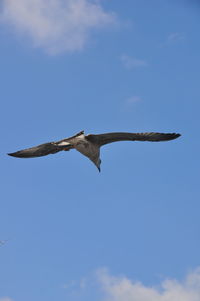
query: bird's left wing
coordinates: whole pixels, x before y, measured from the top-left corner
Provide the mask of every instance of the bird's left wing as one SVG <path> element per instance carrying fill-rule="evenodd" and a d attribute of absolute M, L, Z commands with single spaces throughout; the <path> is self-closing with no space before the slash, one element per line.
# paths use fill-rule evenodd
<path fill-rule="evenodd" d="M 86 136 L 86 139 L 100 146 L 110 143 L 120 141 L 153 141 L 151 142 L 165 141 L 172 140 L 177 138 L 181 135 L 180 134 L 174 133 L 160 133 L 154 132 L 140 133 L 136 133 L 116 132 L 112 132 L 114 133 L 96 134 L 98 135 L 91 134 Z"/>
<path fill-rule="evenodd" d="M 37 146 L 21 150 L 13 153 L 9 153 L 8 155 L 10 156 L 22 158 L 29 158 L 45 156 L 50 154 L 54 154 L 60 151 L 67 151 L 74 147 L 73 146 L 71 143 L 66 141 L 68 139 L 66 139 L 56 142 L 52 142 L 41 144 Z"/>

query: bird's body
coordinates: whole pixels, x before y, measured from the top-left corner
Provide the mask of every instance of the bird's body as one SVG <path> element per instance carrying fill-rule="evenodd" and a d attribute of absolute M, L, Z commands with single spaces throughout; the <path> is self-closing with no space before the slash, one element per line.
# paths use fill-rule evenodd
<path fill-rule="evenodd" d="M 181 134 L 171 133 L 153 133 L 155 132 L 147 133 L 126 133 L 120 132 L 114 133 L 110 133 L 95 135 L 93 134 L 85 135 L 83 130 L 77 134 L 71 137 L 63 139 L 59 141 L 42 144 L 37 146 L 12 153 L 7 154 L 14 157 L 27 158 L 38 157 L 56 153 L 60 151 L 68 151 L 71 149 L 75 149 L 82 154 L 87 157 L 95 164 L 99 171 L 101 162 L 100 157 L 100 147 L 106 144 L 119 141 L 150 141 L 155 142 L 172 140 L 178 138 Z"/>
<path fill-rule="evenodd" d="M 100 153 L 100 149 L 98 145 L 94 143 L 91 143 L 84 134 L 81 134 L 80 136 L 75 139 L 75 141 L 74 148 L 82 154 L 89 158 L 90 160 L 95 161 L 98 157 L 99 159 Z"/>

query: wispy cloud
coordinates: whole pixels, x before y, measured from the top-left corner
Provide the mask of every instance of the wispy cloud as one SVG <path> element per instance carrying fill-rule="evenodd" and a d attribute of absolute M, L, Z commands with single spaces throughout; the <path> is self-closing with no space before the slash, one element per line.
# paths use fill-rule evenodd
<path fill-rule="evenodd" d="M 132 96 L 127 99 L 126 100 L 126 104 L 129 105 L 135 104 L 135 103 L 143 101 L 141 100 L 143 99 L 139 96 L 135 95 L 136 96 Z"/>
<path fill-rule="evenodd" d="M 13 300 L 7 297 L 2 297 L 4 298 L 0 298 L 0 301 L 13 301 Z"/>
<path fill-rule="evenodd" d="M 138 104 L 139 102 L 140 104 L 143 100 L 142 97 L 141 97 L 137 95 L 133 95 L 129 97 L 124 99 L 122 103 L 120 104 L 122 105 L 121 109 L 125 112 L 129 112 L 133 110 Z"/>
<path fill-rule="evenodd" d="M 77 281 L 78 280 L 72 280 L 68 282 L 63 285 L 62 286 L 63 289 L 67 289 L 67 290 L 72 292 L 76 292 L 80 290 L 84 290 L 87 287 L 88 281 L 87 277 L 82 277 L 81 279 Z"/>
<path fill-rule="evenodd" d="M 7 243 L 8 240 L 0 240 L 0 246 L 2 246 Z"/>
<path fill-rule="evenodd" d="M 34 46 L 44 48 L 49 54 L 56 54 L 62 52 L 79 50 L 83 48 L 88 40 L 90 34 L 93 29 L 98 28 L 112 24 L 115 22 L 115 18 L 114 14 L 105 11 L 100 4 L 100 1 L 91 2 L 90 0 L 8 0 L 3 0 L 3 6 L 1 18 L 4 23 L 13 27 L 18 33 L 23 34 L 30 38 L 33 42 Z"/>
<path fill-rule="evenodd" d="M 72 288 L 67 285 L 67 292 L 70 297 L 79 296 L 79 300 L 93 300 L 94 298 L 103 301 L 173 301 L 200 301 L 200 268 L 198 268 L 187 275 L 184 280 L 180 281 L 176 279 L 169 279 L 169 278 L 154 286 L 148 286 L 136 280 L 133 281 L 125 276 L 114 276 L 110 274 L 106 268 L 98 269 L 94 274 L 75 282 Z M 5 301 L 11 301 L 9 300 L 2 300 Z"/>
<path fill-rule="evenodd" d="M 185 37 L 183 33 L 175 32 L 171 33 L 170 33 L 167 38 L 167 41 L 170 42 L 174 42 L 184 40 Z"/>
<path fill-rule="evenodd" d="M 121 56 L 121 60 L 125 68 L 130 69 L 136 68 L 139 67 L 144 67 L 148 65 L 146 61 L 144 60 L 135 58 L 124 54 L 124 55 Z"/>
<path fill-rule="evenodd" d="M 181 282 L 177 280 L 172 279 L 168 279 L 162 282 L 160 286 L 153 287 L 147 286 L 139 282 L 130 280 L 126 277 L 117 277 L 110 275 L 106 269 L 101 269 L 103 270 L 99 270 L 97 274 L 98 280 L 105 295 L 105 300 L 114 301 L 166 301 L 200 301 L 200 269 L 198 269 L 193 272 L 188 274 L 184 281 Z"/>

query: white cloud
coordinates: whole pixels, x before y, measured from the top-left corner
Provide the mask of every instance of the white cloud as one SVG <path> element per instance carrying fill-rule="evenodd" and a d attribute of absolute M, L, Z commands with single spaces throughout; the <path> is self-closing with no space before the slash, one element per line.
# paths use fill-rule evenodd
<path fill-rule="evenodd" d="M 13 300 L 7 297 L 3 297 L 5 298 L 0 298 L 0 301 L 13 301 Z"/>
<path fill-rule="evenodd" d="M 48 53 L 55 54 L 62 52 L 79 50 L 83 48 L 88 40 L 91 30 L 112 24 L 115 22 L 115 15 L 104 11 L 100 4 L 100 1 L 84 0 L 3 0 L 3 5 L 1 19 L 4 23 L 12 26 L 16 31 L 29 37 L 33 42 L 35 46 L 44 48 Z"/>
<path fill-rule="evenodd" d="M 83 277 L 80 281 L 80 287 L 81 289 L 85 289 L 87 286 L 87 278 Z"/>
<path fill-rule="evenodd" d="M 75 287 L 76 285 L 76 281 L 72 280 L 62 285 L 62 288 L 67 289 L 71 289 Z"/>
<path fill-rule="evenodd" d="M 132 96 L 127 99 L 126 102 L 127 105 L 131 105 L 138 102 L 142 101 L 142 98 L 140 96 L 134 95 L 136 96 Z"/>
<path fill-rule="evenodd" d="M 105 296 L 104 300 L 109 301 L 200 301 L 200 269 L 198 269 L 188 275 L 183 282 L 171 279 L 164 280 L 159 287 L 153 287 L 147 286 L 141 283 L 142 282 L 132 281 L 126 277 L 115 277 L 110 275 L 106 269 L 102 269 L 97 272 L 98 282 L 100 283 L 101 287 L 104 292 Z"/>
<path fill-rule="evenodd" d="M 121 60 L 124 66 L 128 69 L 132 69 L 138 67 L 144 67 L 148 65 L 146 61 L 141 59 L 137 59 L 133 57 L 126 55 L 122 55 L 121 58 Z"/>
<path fill-rule="evenodd" d="M 167 37 L 168 42 L 172 42 L 184 40 L 184 38 L 185 38 L 183 34 L 178 32 L 174 32 L 174 33 L 169 34 L 168 39 Z"/>
<path fill-rule="evenodd" d="M 63 285 L 62 284 L 62 288 L 69 290 L 67 291 L 72 291 L 76 292 L 74 291 L 84 290 L 88 285 L 88 279 L 85 277 L 81 278 L 79 281 L 73 280 L 72 280 L 68 282 Z"/>

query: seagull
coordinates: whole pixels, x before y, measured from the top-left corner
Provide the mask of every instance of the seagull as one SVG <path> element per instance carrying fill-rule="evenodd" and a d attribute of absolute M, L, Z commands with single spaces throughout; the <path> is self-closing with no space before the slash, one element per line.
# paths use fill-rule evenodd
<path fill-rule="evenodd" d="M 182 135 L 175 133 L 158 133 L 156 132 L 138 133 L 116 132 L 100 134 L 91 134 L 85 135 L 83 130 L 75 135 L 55 142 L 50 142 L 46 143 L 33 147 L 25 149 L 12 153 L 7 154 L 10 156 L 22 158 L 29 158 L 45 156 L 50 154 L 54 154 L 60 151 L 68 151 L 72 149 L 75 149 L 82 154 L 87 157 L 93 162 L 100 172 L 101 159 L 100 158 L 100 147 L 106 144 L 119 141 L 149 141 L 153 142 L 166 141 L 172 140 L 177 138 Z"/>

